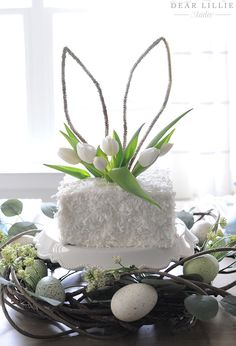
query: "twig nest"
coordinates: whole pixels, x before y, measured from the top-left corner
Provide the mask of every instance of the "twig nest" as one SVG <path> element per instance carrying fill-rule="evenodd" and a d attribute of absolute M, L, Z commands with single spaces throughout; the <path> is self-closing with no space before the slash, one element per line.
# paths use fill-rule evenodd
<path fill-rule="evenodd" d="M 37 284 L 35 292 L 37 296 L 41 296 L 49 298 L 60 301 L 62 304 L 65 300 L 65 292 L 60 280 L 51 276 L 49 276 L 42 278 Z"/>
<path fill-rule="evenodd" d="M 185 275 L 192 274 L 199 274 L 202 278 L 205 283 L 209 283 L 214 280 L 214 279 L 217 275 L 219 271 L 219 264 L 216 258 L 210 254 L 206 254 L 192 259 L 184 263 L 183 272 Z"/>
<path fill-rule="evenodd" d="M 199 240 L 199 244 L 201 245 L 205 242 L 207 238 L 207 234 L 208 234 L 212 227 L 212 225 L 210 222 L 202 220 L 199 220 L 201 221 L 196 222 L 191 229 L 191 231 Z"/>
<path fill-rule="evenodd" d="M 130 322 L 135 321 L 140 319 L 149 313 L 153 309 L 157 302 L 158 296 L 156 290 L 151 286 L 146 284 L 140 283 L 129 284 L 123 287 L 116 292 L 113 296 L 111 302 L 111 308 L 112 312 L 116 318 L 122 321 L 126 322 Z"/>

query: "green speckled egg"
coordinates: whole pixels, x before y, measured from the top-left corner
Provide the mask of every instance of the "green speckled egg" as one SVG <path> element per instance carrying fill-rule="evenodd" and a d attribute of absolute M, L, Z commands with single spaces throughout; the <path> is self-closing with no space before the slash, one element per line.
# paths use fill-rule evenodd
<path fill-rule="evenodd" d="M 219 264 L 216 258 L 210 254 L 206 254 L 192 259 L 184 263 L 183 272 L 185 275 L 192 274 L 199 274 L 202 278 L 204 282 L 209 283 L 214 280 L 214 279 L 217 275 L 219 271 Z"/>
<path fill-rule="evenodd" d="M 45 261 L 39 260 L 41 259 L 36 259 L 33 264 L 32 266 L 26 267 L 25 272 L 27 275 L 27 279 L 26 277 L 25 281 L 30 287 L 33 291 L 34 291 L 39 280 L 46 276 L 47 276 L 47 268 L 44 262 Z"/>
<path fill-rule="evenodd" d="M 49 276 L 42 278 L 38 283 L 35 291 L 36 295 L 38 295 L 49 298 L 57 300 L 63 303 L 65 299 L 65 292 L 63 287 L 60 281 L 57 279 L 51 276 Z"/>

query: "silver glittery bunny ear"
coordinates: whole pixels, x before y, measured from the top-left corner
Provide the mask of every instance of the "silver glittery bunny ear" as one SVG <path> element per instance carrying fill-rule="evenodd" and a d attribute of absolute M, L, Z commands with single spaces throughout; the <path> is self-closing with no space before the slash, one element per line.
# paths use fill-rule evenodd
<path fill-rule="evenodd" d="M 151 50 L 161 42 L 163 42 L 167 52 L 168 70 L 168 84 L 163 103 L 159 111 L 152 121 L 143 137 L 140 142 L 129 164 L 129 168 L 130 168 L 143 144 L 153 127 L 164 110 L 167 104 L 171 90 L 172 80 L 171 62 L 170 51 L 168 44 L 165 38 L 161 37 L 152 43 L 138 59 L 133 66 L 130 73 L 126 87 L 125 93 L 123 101 L 123 148 L 127 147 L 126 146 L 127 136 L 127 101 L 130 87 L 132 78 L 135 71 L 137 67 L 140 63 L 148 54 Z"/>
<path fill-rule="evenodd" d="M 69 126 L 74 133 L 78 138 L 80 141 L 86 143 L 86 141 L 80 133 L 74 127 L 70 117 L 68 109 L 67 94 L 66 82 L 65 73 L 65 69 L 66 57 L 68 53 L 75 61 L 76 61 L 91 80 L 95 86 L 98 92 L 102 107 L 103 115 L 104 115 L 105 131 L 105 135 L 106 137 L 109 133 L 109 123 L 106 104 L 105 103 L 103 95 L 102 90 L 98 82 L 91 73 L 85 66 L 81 61 L 68 47 L 64 47 L 62 55 L 61 73 L 62 83 L 62 90 L 63 96 L 64 110 L 65 116 Z"/>

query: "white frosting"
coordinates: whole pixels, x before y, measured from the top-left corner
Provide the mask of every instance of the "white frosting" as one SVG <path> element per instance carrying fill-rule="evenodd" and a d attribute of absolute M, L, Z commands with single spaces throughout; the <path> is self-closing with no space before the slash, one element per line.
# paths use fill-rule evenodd
<path fill-rule="evenodd" d="M 76 245 L 82 247 L 95 247 L 99 248 L 108 247 L 113 247 L 168 248 L 172 246 L 175 240 L 175 217 L 174 210 L 175 204 L 174 200 L 175 196 L 172 189 L 172 184 L 169 178 L 167 171 L 160 170 L 155 172 L 142 174 L 139 180 L 141 185 L 161 206 L 161 210 L 138 197 L 125 191 L 113 183 L 109 183 L 103 179 L 97 178 L 92 178 L 70 181 L 66 178 L 61 182 L 57 195 L 59 209 L 57 217 L 62 243 Z"/>

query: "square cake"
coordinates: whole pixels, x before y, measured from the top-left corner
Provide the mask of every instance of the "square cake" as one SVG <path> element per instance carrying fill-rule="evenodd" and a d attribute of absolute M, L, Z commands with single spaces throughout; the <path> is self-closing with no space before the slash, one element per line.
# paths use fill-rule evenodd
<path fill-rule="evenodd" d="M 141 175 L 138 180 L 142 188 L 154 199 L 160 204 L 161 209 L 138 197 L 125 191 L 120 187 L 114 183 L 110 183 L 101 178 L 89 178 L 81 180 L 68 180 L 67 176 L 61 183 L 57 194 L 58 206 L 58 211 L 57 218 L 60 231 L 61 239 L 62 244 L 69 244 L 87 248 L 103 248 L 110 247 L 121 248 L 125 247 L 146 248 L 170 248 L 173 244 L 175 240 L 175 195 L 172 187 L 172 183 L 166 170 L 153 170 L 150 172 L 146 172 Z"/>

